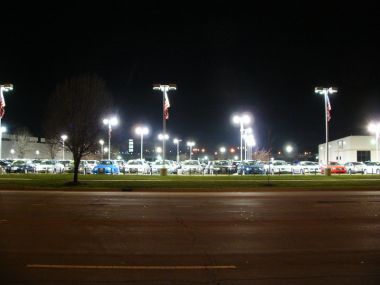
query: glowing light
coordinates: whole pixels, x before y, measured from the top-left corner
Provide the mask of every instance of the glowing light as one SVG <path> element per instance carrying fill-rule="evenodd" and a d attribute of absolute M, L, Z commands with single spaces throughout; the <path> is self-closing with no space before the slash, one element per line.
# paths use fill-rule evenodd
<path fill-rule="evenodd" d="M 287 145 L 285 148 L 285 149 L 287 153 L 291 153 L 293 151 L 293 147 L 291 145 Z"/>
<path fill-rule="evenodd" d="M 159 140 L 164 140 L 162 139 L 168 140 L 169 139 L 169 135 L 167 134 L 165 134 L 165 137 L 163 134 L 159 134 L 158 137 Z"/>
<path fill-rule="evenodd" d="M 226 152 L 226 148 L 224 147 L 222 147 L 219 149 L 221 153 L 225 153 Z"/>
<path fill-rule="evenodd" d="M 149 129 L 147 127 L 143 126 L 139 126 L 137 127 L 136 127 L 135 131 L 137 135 L 147 135 L 149 133 Z"/>

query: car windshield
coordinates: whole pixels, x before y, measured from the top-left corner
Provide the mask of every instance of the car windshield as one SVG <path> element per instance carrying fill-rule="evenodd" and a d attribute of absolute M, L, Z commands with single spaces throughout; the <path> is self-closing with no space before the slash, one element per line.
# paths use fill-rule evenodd
<path fill-rule="evenodd" d="M 12 166 L 17 166 L 25 164 L 25 162 L 20 160 L 21 161 L 14 161 L 12 164 Z"/>
<path fill-rule="evenodd" d="M 340 164 L 336 162 L 330 162 L 330 165 L 334 166 L 338 166 Z"/>
<path fill-rule="evenodd" d="M 106 160 L 104 160 L 100 162 L 100 164 L 105 165 L 112 165 L 113 164 L 112 161 Z"/>
<path fill-rule="evenodd" d="M 356 165 L 359 166 L 363 164 L 360 162 L 353 162 L 353 165 Z"/>
<path fill-rule="evenodd" d="M 224 166 L 225 166 L 229 165 L 228 161 L 215 161 L 215 165 Z"/>
<path fill-rule="evenodd" d="M 142 165 L 142 161 L 136 161 L 138 160 L 134 161 L 130 161 L 126 164 L 131 165 Z"/>

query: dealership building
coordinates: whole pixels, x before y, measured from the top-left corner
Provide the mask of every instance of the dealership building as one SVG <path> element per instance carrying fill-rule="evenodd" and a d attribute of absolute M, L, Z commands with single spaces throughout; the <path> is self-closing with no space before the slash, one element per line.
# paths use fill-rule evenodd
<path fill-rule="evenodd" d="M 341 163 L 352 162 L 372 161 L 376 161 L 377 158 L 376 141 L 374 136 L 350 136 L 329 142 L 329 160 Z M 326 164 L 326 143 L 319 145 L 318 150 L 318 155 L 319 163 Z"/>

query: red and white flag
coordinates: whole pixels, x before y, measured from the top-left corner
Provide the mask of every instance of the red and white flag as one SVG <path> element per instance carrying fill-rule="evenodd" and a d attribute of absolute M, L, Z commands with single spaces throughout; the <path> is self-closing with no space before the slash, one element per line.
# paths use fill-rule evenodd
<path fill-rule="evenodd" d="M 330 110 L 331 112 L 331 106 L 328 95 L 326 95 L 326 99 L 327 103 L 326 108 L 327 120 L 330 121 L 331 117 Z"/>
<path fill-rule="evenodd" d="M 168 107 L 169 109 L 170 105 L 170 104 L 167 93 L 165 93 L 164 109 L 164 116 L 167 121 L 169 117 Z"/>
<path fill-rule="evenodd" d="M 5 113 L 5 102 L 2 90 L 0 92 L 0 119 L 3 118 L 3 117 Z"/>

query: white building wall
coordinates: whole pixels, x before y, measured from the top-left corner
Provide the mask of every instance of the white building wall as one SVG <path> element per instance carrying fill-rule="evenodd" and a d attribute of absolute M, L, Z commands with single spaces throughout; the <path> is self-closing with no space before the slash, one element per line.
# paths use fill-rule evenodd
<path fill-rule="evenodd" d="M 48 145 L 45 143 L 45 138 L 30 137 L 29 142 L 26 149 L 24 158 L 33 159 L 37 158 L 42 159 L 51 159 L 51 157 Z M 1 159 L 15 159 L 20 157 L 16 146 L 15 136 L 10 134 L 3 134 L 2 146 L 1 151 Z M 72 160 L 72 154 L 69 150 L 65 150 L 65 159 Z M 55 159 L 62 159 L 62 150 L 60 147 L 59 150 L 56 152 Z M 15 152 L 12 156 L 11 149 L 14 149 Z M 39 151 L 39 155 L 36 154 L 37 149 Z"/>
<path fill-rule="evenodd" d="M 371 160 L 374 161 L 376 160 L 376 145 L 374 136 L 350 136 L 329 142 L 329 160 L 338 162 L 342 163 L 351 162 L 357 162 L 357 151 L 370 151 L 371 155 Z M 322 165 L 326 163 L 325 151 L 326 145 L 325 143 L 318 146 L 318 151 L 319 161 Z"/>

